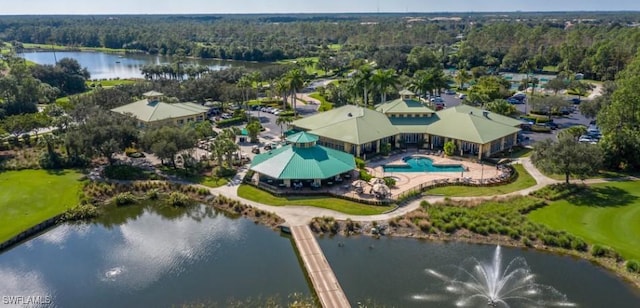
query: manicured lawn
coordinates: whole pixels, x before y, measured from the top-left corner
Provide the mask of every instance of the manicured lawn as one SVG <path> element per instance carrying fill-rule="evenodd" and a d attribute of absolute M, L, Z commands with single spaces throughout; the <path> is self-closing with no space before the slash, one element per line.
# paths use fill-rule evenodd
<path fill-rule="evenodd" d="M 328 102 L 326 99 L 317 92 L 314 92 L 310 94 L 309 93 L 309 97 L 313 98 L 319 101 L 320 101 L 320 106 L 318 110 L 320 111 L 324 111 L 331 110 L 333 107 L 333 103 Z"/>
<path fill-rule="evenodd" d="M 531 187 L 536 184 L 535 180 L 524 168 L 521 164 L 514 164 L 513 166 L 518 173 L 518 177 L 515 182 L 504 185 L 485 187 L 454 186 L 440 187 L 428 190 L 427 193 L 430 194 L 460 197 L 480 196 L 499 195 L 509 193 Z"/>
<path fill-rule="evenodd" d="M 586 177 L 586 179 L 605 178 L 620 178 L 630 176 L 638 176 L 638 174 L 613 171 L 605 170 L 600 170 L 597 174 L 591 175 Z M 556 180 L 565 181 L 565 174 L 550 174 L 545 172 L 541 170 L 542 173 L 548 177 Z M 570 175 L 570 180 L 578 180 L 578 179 Z"/>
<path fill-rule="evenodd" d="M 574 196 L 563 200 L 556 201 L 545 207 L 532 212 L 527 216 L 532 220 L 546 225 L 554 229 L 563 230 L 580 237 L 589 243 L 611 247 L 625 258 L 640 260 L 640 182 L 615 182 L 591 185 L 592 189 L 578 196 Z"/>
<path fill-rule="evenodd" d="M 21 171 L 8 171 L 0 173 L 0 185 L 1 189 L 0 198 L 0 243 L 39 223 L 64 212 L 69 208 L 78 204 L 79 193 L 82 185 L 79 180 L 83 174 L 70 170 L 64 170 L 56 174 L 41 170 L 25 170 Z"/>
<path fill-rule="evenodd" d="M 275 206 L 295 205 L 300 206 L 310 206 L 329 209 L 348 214 L 357 215 L 373 215 L 383 213 L 393 208 L 390 206 L 379 206 L 367 205 L 336 198 L 321 196 L 301 196 L 277 197 L 265 191 L 259 189 L 252 186 L 243 184 L 238 187 L 238 196 L 252 201 Z"/>
<path fill-rule="evenodd" d="M 106 52 L 110 52 L 123 53 L 127 51 L 126 49 L 116 49 L 100 47 L 71 47 L 58 45 L 44 44 L 23 43 L 23 47 L 26 49 L 42 49 L 46 51 L 55 50 L 63 51 L 66 50 L 74 50 L 89 51 Z"/>
<path fill-rule="evenodd" d="M 100 85 L 105 88 L 112 87 L 120 85 L 134 84 L 137 80 L 125 79 L 119 79 L 115 80 L 108 80 L 90 81 L 86 81 L 87 86 L 91 86 L 92 83 L 96 86 Z"/>

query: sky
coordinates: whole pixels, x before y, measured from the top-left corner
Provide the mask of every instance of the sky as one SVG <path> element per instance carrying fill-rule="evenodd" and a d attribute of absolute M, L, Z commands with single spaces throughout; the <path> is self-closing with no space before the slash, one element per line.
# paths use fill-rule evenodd
<path fill-rule="evenodd" d="M 345 12 L 490 12 L 528 11 L 640 11 L 640 0 L 492 0 L 0 0 L 0 15 L 79 14 L 209 14 L 232 13 L 322 13 Z"/>

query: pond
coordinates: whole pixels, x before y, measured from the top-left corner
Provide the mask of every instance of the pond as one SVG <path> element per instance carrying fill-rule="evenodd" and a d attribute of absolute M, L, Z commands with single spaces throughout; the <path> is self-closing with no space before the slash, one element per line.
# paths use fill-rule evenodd
<path fill-rule="evenodd" d="M 231 298 L 240 299 L 264 297 L 278 294 L 283 301 L 293 292 L 310 294 L 310 290 L 289 238 L 246 219 L 233 219 L 217 213 L 209 207 L 198 206 L 186 211 L 167 208 L 133 206 L 118 209 L 96 222 L 81 224 L 63 224 L 0 255 L 0 294 L 20 296 L 50 296 L 55 307 L 164 307 L 196 302 L 225 304 Z"/>
<path fill-rule="evenodd" d="M 62 51 L 51 52 L 49 51 L 31 51 L 22 53 L 21 52 L 20 56 L 35 63 L 52 65 L 62 58 L 72 58 L 77 60 L 82 67 L 87 67 L 92 79 L 111 79 L 144 78 L 140 70 L 143 66 L 151 64 L 166 64 L 174 62 L 172 58 L 167 56 L 163 56 L 142 54 L 121 54 L 98 52 Z M 239 61 L 230 61 L 210 59 L 186 59 L 181 61 L 186 65 L 203 65 L 207 66 L 212 70 L 220 70 L 235 66 L 244 66 L 250 68 L 257 68 L 267 65 L 264 63 L 258 63 Z"/>
<path fill-rule="evenodd" d="M 451 267 L 463 264 L 464 260 L 472 256 L 484 263 L 489 263 L 497 246 L 460 243 L 444 243 L 402 238 L 383 238 L 378 240 L 370 237 L 336 237 L 319 239 L 319 243 L 352 305 L 369 300 L 379 305 L 399 307 L 455 307 L 457 296 L 447 294 L 443 281 L 426 273 L 430 269 L 445 272 Z M 584 260 L 531 250 L 502 247 L 503 263 L 505 267 L 509 261 L 517 257 L 523 257 L 534 274 L 536 282 L 553 287 L 566 296 L 568 301 L 579 307 L 637 307 L 640 302 L 640 293 L 630 285 L 603 269 Z M 522 307 L 516 304 L 511 307 Z"/>
<path fill-rule="evenodd" d="M 276 295 L 283 301 L 292 293 L 312 294 L 311 290 L 290 238 L 246 219 L 230 218 L 202 205 L 185 210 L 156 205 L 118 207 L 94 222 L 79 224 L 63 224 L 0 255 L 0 295 L 51 296 L 53 307 L 157 307 L 180 306 L 186 303 L 217 303 L 223 306 L 230 299 L 263 298 Z M 466 258 L 473 257 L 487 263 L 496 250 L 496 246 L 422 241 L 402 238 L 373 238 L 360 236 L 356 237 L 319 238 L 319 243 L 352 305 L 369 300 L 381 305 L 397 307 L 455 307 L 456 296 L 446 294 L 444 282 L 428 274 L 428 269 L 444 273 L 450 266 L 461 265 Z M 636 307 L 640 300 L 638 291 L 605 270 L 584 260 L 536 251 L 502 247 L 502 257 L 505 264 L 515 257 L 523 257 L 535 276 L 536 282 L 555 288 L 577 307 Z"/>

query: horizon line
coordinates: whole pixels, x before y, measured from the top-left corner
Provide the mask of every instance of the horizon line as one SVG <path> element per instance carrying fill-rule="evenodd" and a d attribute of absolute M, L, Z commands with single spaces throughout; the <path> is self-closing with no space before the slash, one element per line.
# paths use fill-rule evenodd
<path fill-rule="evenodd" d="M 0 13 L 0 16 L 90 16 L 169 16 L 192 15 L 327 15 L 350 14 L 365 14 L 374 15 L 397 14 L 409 15 L 410 14 L 480 14 L 497 13 L 501 14 L 510 13 L 583 13 L 640 13 L 640 10 L 564 10 L 542 11 L 525 10 L 505 11 L 417 11 L 413 12 L 399 11 L 388 11 L 384 12 L 370 11 L 355 11 L 333 12 L 232 12 L 214 13 L 210 12 L 200 13 L 195 12 L 183 13 L 47 13 L 25 14 L 8 14 Z"/>

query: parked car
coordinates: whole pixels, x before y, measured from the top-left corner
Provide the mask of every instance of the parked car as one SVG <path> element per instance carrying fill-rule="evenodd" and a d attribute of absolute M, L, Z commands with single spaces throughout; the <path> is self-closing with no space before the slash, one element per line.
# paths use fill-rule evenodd
<path fill-rule="evenodd" d="M 593 139 L 591 136 L 587 135 L 581 135 L 578 141 L 581 142 L 591 143 L 595 141 L 597 142 L 597 140 Z"/>
<path fill-rule="evenodd" d="M 581 99 L 579 98 L 573 98 L 568 100 L 574 104 L 579 104 L 581 103 Z"/>
<path fill-rule="evenodd" d="M 554 123 L 556 122 L 551 121 L 551 122 L 544 123 L 543 125 L 550 128 L 550 129 L 555 130 L 558 128 L 558 124 Z"/>
<path fill-rule="evenodd" d="M 467 95 L 463 93 L 462 93 L 457 97 L 460 99 L 466 99 Z"/>
<path fill-rule="evenodd" d="M 521 101 L 513 97 L 509 97 L 508 99 L 507 97 L 507 102 L 509 102 L 511 104 L 520 104 L 521 102 Z"/>
<path fill-rule="evenodd" d="M 449 89 L 447 89 L 444 93 L 448 95 L 454 95 L 456 94 L 455 90 Z"/>

